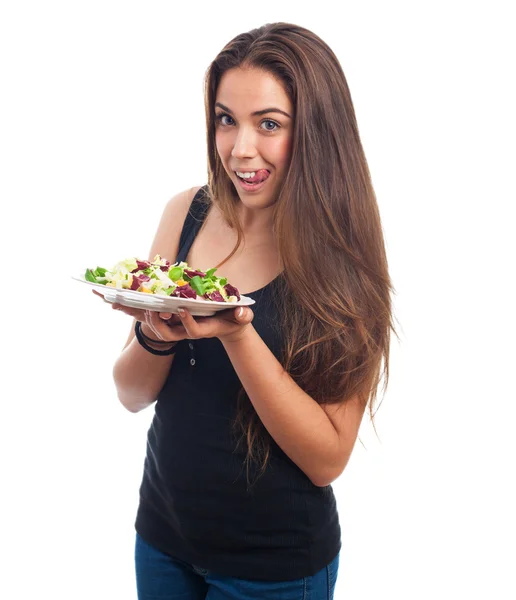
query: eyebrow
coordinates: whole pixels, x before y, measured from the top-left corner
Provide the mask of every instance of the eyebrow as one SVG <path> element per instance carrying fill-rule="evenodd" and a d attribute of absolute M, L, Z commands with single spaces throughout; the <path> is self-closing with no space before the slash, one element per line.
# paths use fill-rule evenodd
<path fill-rule="evenodd" d="M 278 108 L 272 107 L 253 112 L 251 116 L 260 116 L 272 112 L 279 113 L 289 118 L 293 118 L 288 113 Z M 233 113 L 230 109 L 219 102 L 215 102 L 215 107 L 219 107 L 228 113 L 233 114 Z"/>

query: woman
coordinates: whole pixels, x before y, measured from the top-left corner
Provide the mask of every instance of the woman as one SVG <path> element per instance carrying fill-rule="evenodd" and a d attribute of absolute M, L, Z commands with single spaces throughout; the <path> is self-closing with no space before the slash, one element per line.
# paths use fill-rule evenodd
<path fill-rule="evenodd" d="M 339 521 L 331 483 L 342 473 L 350 457 L 367 403 L 371 411 L 380 379 L 382 359 L 387 383 L 391 321 L 391 287 L 379 214 L 347 84 L 336 56 L 318 36 L 300 26 L 275 22 L 236 37 L 218 54 L 205 75 L 208 160 L 208 185 L 179 193 L 165 207 L 149 256 L 159 255 L 204 271 L 217 265 L 218 274 L 256 301 L 252 308 L 231 309 L 207 318 L 144 311 L 112 305 L 136 319 L 126 344 L 113 370 L 120 402 L 134 413 L 156 401 L 154 418 L 150 428 L 136 525 L 136 572 L 139 599 L 207 598 L 316 599 L 333 597 L 341 545 Z"/>

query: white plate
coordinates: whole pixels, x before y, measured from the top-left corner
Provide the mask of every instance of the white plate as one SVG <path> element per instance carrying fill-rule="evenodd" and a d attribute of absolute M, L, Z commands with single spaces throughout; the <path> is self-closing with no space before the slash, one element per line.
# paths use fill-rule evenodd
<path fill-rule="evenodd" d="M 103 295 L 105 300 L 112 303 L 117 303 L 129 307 L 160 312 L 168 312 L 177 314 L 179 308 L 185 308 L 194 316 L 212 316 L 217 312 L 235 307 L 244 306 L 252 306 L 256 301 L 249 297 L 241 295 L 240 301 L 233 303 L 222 302 L 185 298 L 181 298 L 173 296 L 169 297 L 107 286 L 100 284 L 87 281 L 84 277 L 80 276 L 71 276 L 74 280 L 85 283 L 93 288 Z"/>

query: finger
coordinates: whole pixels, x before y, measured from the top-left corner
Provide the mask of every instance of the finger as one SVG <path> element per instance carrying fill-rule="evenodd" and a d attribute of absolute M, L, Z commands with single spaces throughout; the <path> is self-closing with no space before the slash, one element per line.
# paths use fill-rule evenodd
<path fill-rule="evenodd" d="M 178 313 L 181 320 L 182 324 L 186 331 L 188 335 L 188 339 L 196 339 L 200 337 L 198 331 L 198 324 L 188 310 L 182 308 L 178 308 Z"/>
<path fill-rule="evenodd" d="M 112 303 L 112 309 L 121 312 L 130 316 L 134 318 L 139 321 L 142 321 L 142 317 L 141 310 L 129 307 L 116 303 Z"/>
<path fill-rule="evenodd" d="M 239 324 L 246 324 L 251 322 L 254 318 L 254 314 L 252 310 L 248 308 L 244 307 L 238 307 L 234 309 L 226 309 L 220 313 L 220 317 L 228 321 Z"/>
<path fill-rule="evenodd" d="M 180 341 L 186 339 L 187 337 L 184 326 L 180 321 L 176 321 L 173 325 L 163 321 L 155 311 L 145 311 L 146 321 L 147 326 L 150 328 L 157 338 L 163 341 Z M 177 315 L 172 315 L 172 317 L 177 319 Z"/>
<path fill-rule="evenodd" d="M 93 293 L 98 296 L 102 298 L 104 302 L 109 303 L 105 298 L 104 295 L 95 290 L 92 290 Z"/>
<path fill-rule="evenodd" d="M 179 331 L 184 334 L 184 329 L 181 324 L 181 321 L 176 314 L 170 314 L 170 317 L 166 320 L 163 319 L 161 315 L 167 315 L 170 313 L 159 313 L 155 311 L 146 311 L 148 314 L 149 326 L 159 335 L 165 339 L 169 340 L 169 334 L 174 327 L 180 325 L 179 329 L 174 332 L 176 333 Z"/>
<path fill-rule="evenodd" d="M 234 314 L 237 322 L 242 323 L 249 323 L 254 319 L 254 314 L 252 310 L 248 308 L 240 307 L 234 310 Z"/>
<path fill-rule="evenodd" d="M 132 310 L 128 307 L 126 307 L 120 304 L 113 302 L 115 303 L 111 303 L 111 306 L 113 310 L 118 310 L 122 312 L 124 312 L 128 314 L 131 314 Z"/>
<path fill-rule="evenodd" d="M 166 312 L 162 313 L 158 313 L 158 314 L 160 321 L 166 325 L 170 328 L 172 326 L 177 325 L 182 322 L 177 314 L 169 313 Z"/>

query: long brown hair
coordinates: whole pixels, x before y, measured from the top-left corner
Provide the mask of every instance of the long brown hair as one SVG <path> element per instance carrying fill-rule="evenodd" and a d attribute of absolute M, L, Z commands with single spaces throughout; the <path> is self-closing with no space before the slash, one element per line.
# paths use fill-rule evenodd
<path fill-rule="evenodd" d="M 280 279 L 277 306 L 280 326 L 285 340 L 281 363 L 296 383 L 319 404 L 342 403 L 358 393 L 364 403 L 368 402 L 372 422 L 374 418 L 372 410 L 382 375 L 383 359 L 384 392 L 388 384 L 390 331 L 396 332 L 392 323 L 391 293 L 394 289 L 390 280 L 380 216 L 367 162 L 361 142 L 350 92 L 339 61 L 327 44 L 311 31 L 293 24 L 280 22 L 265 25 L 236 37 L 227 44 L 209 66 L 205 76 L 205 104 L 207 127 L 208 180 L 208 202 L 216 202 L 229 225 L 237 231 L 238 239 L 234 250 L 217 267 L 225 263 L 237 251 L 244 236 L 236 211 L 239 198 L 234 186 L 224 169 L 216 148 L 214 107 L 218 85 L 224 72 L 234 68 L 257 68 L 271 74 L 282 84 L 294 107 L 294 130 L 290 165 L 273 211 L 273 227 L 284 271 Z M 263 425 L 242 386 L 239 394 L 234 429 L 247 443 L 248 478 L 250 460 L 260 467 L 260 476 L 265 471 L 270 457 L 272 438 Z"/>

